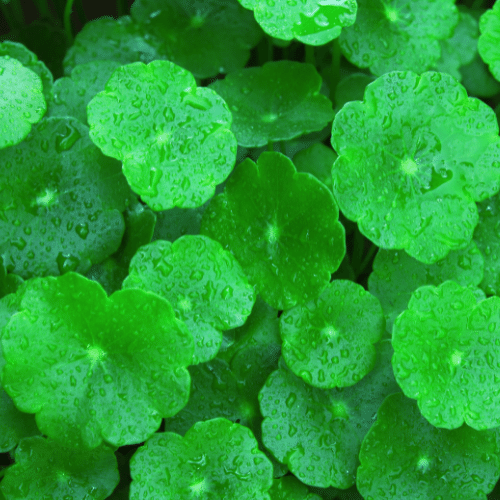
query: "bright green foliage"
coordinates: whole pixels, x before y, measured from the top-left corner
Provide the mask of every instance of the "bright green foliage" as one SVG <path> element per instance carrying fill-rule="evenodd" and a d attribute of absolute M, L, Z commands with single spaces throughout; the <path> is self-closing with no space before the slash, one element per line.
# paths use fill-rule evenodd
<path fill-rule="evenodd" d="M 366 88 L 363 102 L 355 101 L 346 104 L 336 116 L 332 127 L 332 145 L 339 155 L 332 170 L 334 194 L 344 215 L 357 222 L 361 233 L 384 249 L 403 249 L 419 261 L 430 264 L 442 259 L 451 251 L 463 248 L 469 244 L 478 221 L 476 202 L 496 194 L 500 188 L 500 140 L 497 120 L 494 111 L 480 100 L 468 97 L 464 88 L 454 79 L 445 73 L 429 72 L 419 76 L 412 72 L 391 72 L 381 77 Z"/>
<path fill-rule="evenodd" d="M 203 214 L 210 202 L 210 200 L 199 207 L 193 208 L 181 208 L 175 207 L 171 209 L 157 213 L 157 219 L 152 240 L 163 240 L 174 241 L 178 238 L 187 234 L 195 235 L 199 233 L 202 218 Z M 222 185 L 216 187 L 216 195 L 219 189 Z"/>
<path fill-rule="evenodd" d="M 18 145 L 2 150 L 0 177 L 0 251 L 7 269 L 26 279 L 35 276 L 59 275 L 69 271 L 86 273 L 94 262 L 99 262 L 117 250 L 124 232 L 123 211 L 132 195 L 117 161 L 104 156 L 89 139 L 88 128 L 75 119 L 67 117 L 51 117 L 43 120 L 35 126 L 25 141 Z"/>
<path fill-rule="evenodd" d="M 267 34 L 278 39 L 285 40 L 295 39 L 305 44 L 314 45 L 323 45 L 338 37 L 343 27 L 352 25 L 356 18 L 357 4 L 356 0 L 342 0 L 326 2 L 322 0 L 238 0 L 244 8 L 253 9 L 256 20 Z"/>
<path fill-rule="evenodd" d="M 250 428 L 257 428 L 262 420 L 259 413 L 257 400 L 249 401 L 245 396 L 243 384 L 238 381 L 228 363 L 222 359 L 216 358 L 208 362 L 188 367 L 191 379 L 190 398 L 188 403 L 179 413 L 165 420 L 165 430 L 183 435 L 198 421 L 204 421 L 219 417 L 222 417 Z M 256 421 L 257 425 L 253 425 L 252 421 Z"/>
<path fill-rule="evenodd" d="M 176 206 L 184 208 L 200 206 L 214 194 L 215 186 L 225 180 L 233 168 L 236 156 L 236 140 L 230 130 L 232 117 L 226 103 L 212 89 L 198 88 L 191 73 L 168 61 L 154 61 L 147 65 L 139 62 L 123 66 L 117 69 L 106 84 L 106 88 L 92 99 L 87 107 L 91 138 L 104 154 L 123 161 L 123 172 L 133 190 L 155 211 L 166 210 Z"/>
<path fill-rule="evenodd" d="M 251 314 L 244 325 L 235 329 L 225 332 L 223 347 L 217 357 L 230 363 L 231 372 L 237 380 L 238 394 L 237 402 L 244 401 L 237 405 L 236 411 L 238 418 L 237 422 L 246 425 L 251 429 L 259 443 L 259 447 L 264 451 L 273 464 L 274 477 L 280 477 L 288 472 L 287 466 L 277 461 L 262 443 L 262 434 L 261 429 L 262 417 L 259 410 L 258 394 L 270 373 L 277 369 L 280 356 L 281 342 L 277 312 L 258 296 Z M 218 415 L 212 414 L 198 420 L 213 418 Z M 231 393 L 222 398 L 231 400 Z M 223 389 L 218 382 L 217 387 Z M 214 407 L 212 412 L 218 411 Z M 184 410 L 178 414 L 183 415 Z M 220 377 L 214 379 L 219 381 Z"/>
<path fill-rule="evenodd" d="M 369 68 L 374 75 L 379 75 L 396 70 L 410 70 L 421 73 L 434 66 L 440 58 L 441 52 L 439 41 L 450 37 L 458 23 L 458 11 L 453 0 L 357 0 L 358 8 L 355 23 L 342 31 L 339 41 L 344 56 L 351 62 L 361 68 Z"/>
<path fill-rule="evenodd" d="M 475 55 L 472 62 L 460 68 L 460 72 L 462 76 L 461 82 L 466 88 L 469 94 L 476 97 L 487 98 L 492 97 L 500 91 L 500 82 L 493 77 L 478 51 L 478 46 L 479 42 L 477 41 L 475 49 Z M 479 34 L 479 24 L 481 16 L 484 10 L 473 9 L 466 11 L 474 18 Z"/>
<path fill-rule="evenodd" d="M 498 341 L 497 325 L 500 321 L 500 298 L 495 296 L 478 302 L 472 291 L 452 281 L 446 281 L 437 287 L 429 285 L 418 288 L 412 295 L 407 309 L 399 315 L 394 324 L 392 340 L 395 353 L 392 360 L 396 380 L 407 397 L 417 399 L 420 412 L 435 427 L 454 429 L 462 426 L 464 422 L 470 427 L 479 430 L 500 426 L 500 392 L 497 381 L 500 376 L 500 347 Z"/>
<path fill-rule="evenodd" d="M 158 52 L 149 39 L 146 39 L 140 27 L 128 16 L 123 16 L 115 19 L 108 16 L 104 16 L 87 23 L 77 35 L 73 44 L 68 50 L 64 59 L 64 72 L 66 76 L 70 76 L 74 67 L 94 61 L 114 61 L 122 65 L 128 64 L 139 61 L 147 64 L 155 60 L 167 59 L 164 55 Z"/>
<path fill-rule="evenodd" d="M 248 158 L 238 165 L 226 185 L 224 192 L 213 199 L 203 217 L 200 232 L 218 241 L 235 255 L 249 279 L 266 303 L 277 309 L 286 309 L 318 296 L 327 285 L 333 272 L 338 268 L 345 253 L 345 231 L 338 219 L 338 209 L 332 194 L 323 184 L 310 174 L 297 172 L 291 160 L 279 153 L 265 152 L 260 155 L 257 164 Z"/>
<path fill-rule="evenodd" d="M 364 92 L 367 85 L 373 82 L 376 78 L 372 75 L 361 73 L 353 73 L 340 81 L 336 87 L 335 92 L 335 112 L 338 113 L 343 106 L 350 101 L 363 100 Z"/>
<path fill-rule="evenodd" d="M 16 289 L 23 283 L 23 279 L 19 276 L 15 274 L 8 274 L 2 258 L 0 255 L 0 299 L 5 296 L 9 294 L 15 293 Z"/>
<path fill-rule="evenodd" d="M 481 0 L 116 0 L 92 3 L 79 0 L 0 0 L 0 116 L 0 348 L 0 500 L 487 500 L 500 499 L 500 209 L 500 85 L 478 52 L 479 26 L 498 20 L 500 0 Z M 480 35 L 482 42 L 500 35 L 490 27 Z"/>
<path fill-rule="evenodd" d="M 273 481 L 273 485 L 269 492 L 272 500 L 321 500 L 321 497 L 313 493 L 309 493 L 307 487 L 293 476 L 284 476 Z"/>
<path fill-rule="evenodd" d="M 362 444 L 357 479 L 357 487 L 363 498 L 374 500 L 385 500 L 389 498 L 408 498 L 414 500 L 445 500 L 453 498 L 459 500 L 486 500 L 486 494 L 492 490 L 500 473 L 500 462 L 495 433 L 493 430 L 479 432 L 466 426 L 453 430 L 438 429 L 429 424 L 421 415 L 416 403 L 399 393 L 388 396 L 378 411 L 377 420 L 368 433 Z"/>
<path fill-rule="evenodd" d="M 493 8 L 488 10 L 481 16 L 479 24 L 480 32 L 478 43 L 478 50 L 481 57 L 488 66 L 495 79 L 500 80 L 500 1 L 496 0 Z"/>
<path fill-rule="evenodd" d="M 165 431 L 174 432 L 182 435 L 197 422 L 222 417 L 245 426 L 249 428 L 257 440 L 259 447 L 266 455 L 273 465 L 273 477 L 280 477 L 287 472 L 286 466 L 278 462 L 267 449 L 263 446 L 261 438 L 261 428 L 262 418 L 260 414 L 258 400 L 258 391 L 265 381 L 266 375 L 261 385 L 248 387 L 246 383 L 248 378 L 238 379 L 235 373 L 223 359 L 216 358 L 208 362 L 189 367 L 191 379 L 191 385 L 189 402 L 179 413 L 165 420 Z M 264 370 L 264 374 L 268 375 L 272 370 Z M 273 369 L 277 368 L 277 360 Z"/>
<path fill-rule="evenodd" d="M 123 280 L 127 277 L 131 260 L 140 247 L 151 242 L 157 217 L 150 209 L 142 204 L 138 201 L 134 200 L 124 213 L 125 229 L 121 244 L 117 251 L 112 255 L 99 264 L 94 264 L 85 276 L 100 283 L 103 287 L 108 295 L 113 293 L 121 288 Z"/>
<path fill-rule="evenodd" d="M 478 204 L 479 222 L 474 231 L 474 239 L 480 251 L 484 257 L 484 277 L 479 286 L 484 290 L 487 295 L 500 295 L 500 224 L 499 220 L 500 210 L 500 197 L 498 194 L 487 199 Z"/>
<path fill-rule="evenodd" d="M 378 299 L 364 290 L 362 286 L 351 281 L 337 279 L 328 285 L 318 298 L 284 312 L 280 318 L 280 333 L 283 340 L 282 355 L 288 367 L 308 384 L 321 388 L 345 387 L 354 385 L 373 369 L 376 355 L 374 344 L 380 340 L 385 330 L 385 321 L 381 305 Z"/>
<path fill-rule="evenodd" d="M 251 49 L 258 43 L 262 36 L 262 31 L 250 11 L 245 9 L 235 0 L 165 0 L 135 0 L 131 9 L 132 18 L 137 22 L 148 36 L 152 36 L 151 42 L 156 44 L 157 50 L 166 56 L 169 60 L 191 72 L 196 78 L 205 78 L 215 76 L 220 73 L 229 73 L 243 68 L 249 59 Z"/>
<path fill-rule="evenodd" d="M 500 84 L 490 73 L 487 66 L 481 58 L 477 50 L 475 56 L 471 63 L 460 68 L 460 72 L 462 76 L 461 82 L 466 88 L 469 94 L 476 97 L 489 98 L 500 92 Z"/>
<path fill-rule="evenodd" d="M 485 298 L 483 291 L 476 288 L 482 282 L 485 259 L 473 240 L 466 248 L 451 252 L 443 259 L 433 264 L 424 264 L 413 258 L 403 251 L 379 249 L 373 263 L 373 270 L 368 279 L 368 290 L 380 300 L 387 322 L 387 330 L 391 333 L 394 321 L 398 315 L 407 308 L 412 292 L 423 285 L 432 285 L 437 286 L 447 280 L 452 280 L 464 287 L 469 287 L 479 301 Z"/>
<path fill-rule="evenodd" d="M 223 249 L 220 243 L 202 235 L 187 235 L 179 238 L 173 243 L 161 240 L 145 245 L 138 250 L 132 259 L 128 276 L 123 283 L 123 288 L 138 288 L 156 293 L 169 301 L 173 306 L 177 317 L 184 322 L 194 337 L 195 347 L 192 364 L 197 364 L 214 358 L 221 347 L 223 331 L 243 325 L 250 314 L 255 301 L 255 292 L 244 273 L 239 263 L 229 251 Z"/>
<path fill-rule="evenodd" d="M 22 412 L 36 413 L 36 423 L 42 433 L 68 447 L 94 449 L 104 440 L 117 446 L 140 443 L 152 435 L 159 427 L 162 419 L 178 412 L 188 402 L 190 379 L 187 367 L 193 358 L 194 342 L 184 323 L 176 319 L 172 306 L 168 301 L 154 294 L 135 289 L 118 291 L 108 298 L 101 286 L 75 273 L 68 273 L 60 277 L 36 278 L 27 282 L 20 299 L 19 312 L 11 317 L 2 334 L 1 345 L 6 363 L 1 374 L 2 386 Z"/>
<path fill-rule="evenodd" d="M 3 492 L 8 500 L 40 499 L 49 497 L 54 499 L 87 498 L 102 500 L 109 497 L 120 481 L 116 458 L 112 449 L 104 445 L 91 450 L 85 450 L 76 454 L 72 448 L 67 448 L 57 443 L 39 436 L 26 437 L 21 441 L 15 451 L 15 463 L 6 473 L 2 483 Z"/>
<path fill-rule="evenodd" d="M 36 73 L 41 79 L 43 87 L 43 92 L 45 99 L 48 99 L 53 85 L 53 76 L 45 64 L 39 60 L 35 53 L 26 48 L 23 44 L 6 40 L 0 44 L 0 57 L 10 56 L 10 58 L 18 60 L 22 65 Z"/>
<path fill-rule="evenodd" d="M 0 443 L 0 453 L 8 452 L 14 449 L 23 438 L 41 434 L 36 424 L 34 415 L 23 412 L 17 409 L 13 401 L 4 390 L 0 387 L 0 436 L 2 436 L 2 440 Z M 1 343 L 0 350 L 1 352 Z"/>
<path fill-rule="evenodd" d="M 151 488 L 161 491 L 165 500 L 189 499 L 230 498 L 241 500 L 271 500 L 268 491 L 272 485 L 272 464 L 258 448 L 255 438 L 249 429 L 241 425 L 232 423 L 224 418 L 217 418 L 203 422 L 198 422 L 186 432 L 184 437 L 172 432 L 156 433 L 133 455 L 130 461 L 130 471 L 132 478 L 130 489 L 130 500 L 137 500 L 148 497 Z"/>
<path fill-rule="evenodd" d="M 33 71 L 17 60 L 9 56 L 1 56 L 0 61 L 0 152 L 4 155 L 2 149 L 19 143 L 25 139 L 29 133 L 32 125 L 38 123 L 45 113 L 47 106 L 43 93 L 43 86 L 41 78 Z"/>
<path fill-rule="evenodd" d="M 119 67 L 120 63 L 116 61 L 104 60 L 95 60 L 75 67 L 72 71 L 70 77 L 64 77 L 56 80 L 49 97 L 48 102 L 47 116 L 73 116 L 83 123 L 87 125 L 87 113 L 86 109 L 87 105 L 96 94 L 104 89 L 106 83 L 115 69 Z"/>
<path fill-rule="evenodd" d="M 247 68 L 227 75 L 225 79 L 216 81 L 208 87 L 217 92 L 230 107 L 233 117 L 232 129 L 239 145 L 246 147 L 263 147 L 271 141 L 289 140 L 314 131 L 322 130 L 333 118 L 332 104 L 328 98 L 319 93 L 322 80 L 313 65 L 293 61 L 268 62 L 261 67 Z"/>
<path fill-rule="evenodd" d="M 441 51 L 441 56 L 435 65 L 435 69 L 440 72 L 447 72 L 460 82 L 462 77 L 459 69 L 463 66 L 472 62 L 477 52 L 477 43 L 479 35 L 479 30 L 478 23 L 474 17 L 465 11 L 459 11 L 459 21 L 451 37 L 440 41 Z"/>
<path fill-rule="evenodd" d="M 279 330 L 278 312 L 263 301 L 258 294 L 253 310 L 244 325 L 228 332 L 233 335 L 235 339 L 233 343 L 222 350 L 217 357 L 227 360 L 230 364 L 231 368 L 238 380 L 246 386 L 247 395 L 252 392 L 257 400 L 257 394 L 271 372 L 278 368 L 281 346 L 281 340 Z"/>
<path fill-rule="evenodd" d="M 293 156 L 293 162 L 298 172 L 309 173 L 313 175 L 332 191 L 332 181 L 331 170 L 337 156 L 333 150 L 322 143 L 317 142 L 307 148 L 302 149 Z"/>
<path fill-rule="evenodd" d="M 373 370 L 358 383 L 351 387 L 336 389 L 319 389 L 307 384 L 288 369 L 281 357 L 280 368 L 271 374 L 259 394 L 260 407 L 264 420 L 262 424 L 263 443 L 280 462 L 287 464 L 291 472 L 303 483 L 324 488 L 331 486 L 343 489 L 349 488 L 355 483 L 356 469 L 359 464 L 358 457 L 361 443 L 372 423 L 376 412 L 386 396 L 399 390 L 394 378 L 389 362 L 392 354 L 390 340 L 384 340 L 377 345 L 377 361 Z"/>

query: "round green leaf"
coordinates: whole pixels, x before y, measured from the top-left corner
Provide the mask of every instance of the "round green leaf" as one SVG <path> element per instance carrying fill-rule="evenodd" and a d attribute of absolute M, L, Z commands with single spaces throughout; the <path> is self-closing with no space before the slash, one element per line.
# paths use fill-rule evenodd
<path fill-rule="evenodd" d="M 35 126 L 25 141 L 18 145 L 3 150 L 0 177 L 0 253 L 8 270 L 26 279 L 35 276 L 58 275 L 70 271 L 86 273 L 94 262 L 100 262 L 117 250 L 124 232 L 124 222 L 122 212 L 126 207 L 132 195 L 117 161 L 104 156 L 88 137 L 88 128 L 77 120 L 69 117 L 51 117 L 43 120 Z"/>
<path fill-rule="evenodd" d="M 13 450 L 23 438 L 40 434 L 35 421 L 34 415 L 21 412 L 15 405 L 13 401 L 4 390 L 0 386 L 0 435 L 2 440 L 0 443 L 0 453 L 4 453 Z"/>
<path fill-rule="evenodd" d="M 47 105 L 43 93 L 43 86 L 41 78 L 33 71 L 17 60 L 9 56 L 1 56 L 0 61 L 0 149 L 18 144 L 26 138 L 30 131 L 33 124 L 38 123 L 46 112 Z"/>
<path fill-rule="evenodd" d="M 262 31 L 250 11 L 245 9 L 235 0 L 191 0 L 187 2 L 183 0 L 135 0 L 131 9 L 132 17 L 152 39 L 159 52 L 166 55 L 169 60 L 193 73 L 196 78 L 206 78 L 238 70 L 245 66 L 250 56 L 250 50 L 258 43 L 262 36 Z"/>
<path fill-rule="evenodd" d="M 353 25 L 344 29 L 339 38 L 340 46 L 345 57 L 359 68 L 369 68 L 373 74 L 379 75 L 396 70 L 410 70 L 421 73 L 434 66 L 441 56 L 439 41 L 450 37 L 458 22 L 458 11 L 453 0 L 357 0 L 358 6 L 356 20 Z"/>
<path fill-rule="evenodd" d="M 8 274 L 2 256 L 0 256 L 0 299 L 9 294 L 15 293 L 17 289 L 24 281 L 21 277 L 15 274 Z"/>
<path fill-rule="evenodd" d="M 130 472 L 132 479 L 130 487 L 130 500 L 137 500 L 147 497 L 151 488 L 161 492 L 169 498 L 185 499 L 190 498 L 206 498 L 250 500 L 271 500 L 268 491 L 272 485 L 272 464 L 258 448 L 257 442 L 249 429 L 241 425 L 233 423 L 222 417 L 202 422 L 198 422 L 186 432 L 184 437 L 172 432 L 157 433 L 135 452 L 130 461 Z"/>
<path fill-rule="evenodd" d="M 41 79 L 43 87 L 43 93 L 46 100 L 49 98 L 53 83 L 53 76 L 52 74 L 43 61 L 40 61 L 35 53 L 31 51 L 24 45 L 20 43 L 6 40 L 0 43 L 0 56 L 8 56 L 21 62 L 23 66 L 35 72 Z"/>
<path fill-rule="evenodd" d="M 336 114 L 347 102 L 358 100 L 363 100 L 364 93 L 367 85 L 373 82 L 376 78 L 375 76 L 363 73 L 353 73 L 342 79 L 335 88 L 335 110 Z"/>
<path fill-rule="evenodd" d="M 279 369 L 271 374 L 259 394 L 260 407 L 264 419 L 262 423 L 262 438 L 264 444 L 280 462 L 286 463 L 293 474 L 302 482 L 308 485 L 324 488 L 331 487 L 346 489 L 355 484 L 356 470 L 359 463 L 358 456 L 362 440 L 372 424 L 379 407 L 386 396 L 398 390 L 390 364 L 392 349 L 390 340 L 384 340 L 378 344 L 377 358 L 375 368 L 357 384 L 344 388 L 322 389 L 311 386 L 292 373 L 281 359 Z"/>
<path fill-rule="evenodd" d="M 103 500 L 109 497 L 120 481 L 116 457 L 109 447 L 103 446 L 90 450 L 79 450 L 77 454 L 71 447 L 65 447 L 51 440 L 45 439 L 39 435 L 23 439 L 15 451 L 15 463 L 6 471 L 4 479 L 1 483 L 2 491 L 8 500 L 20 500 L 30 498 L 51 498 L 55 500 L 75 498 L 91 498 L 95 500 Z"/>
<path fill-rule="evenodd" d="M 54 84 L 47 103 L 48 107 L 46 116 L 73 116 L 83 123 L 87 125 L 87 113 L 86 109 L 87 105 L 96 94 L 104 89 L 107 81 L 115 69 L 119 67 L 120 63 L 116 61 L 106 61 L 97 60 L 74 67 L 71 72 L 71 76 L 59 78 Z"/>
<path fill-rule="evenodd" d="M 136 444 L 146 440 L 159 428 L 162 418 L 174 415 L 188 402 L 190 379 L 187 367 L 191 363 L 194 347 L 193 338 L 183 323 L 176 319 L 172 306 L 168 301 L 154 294 L 135 289 L 121 290 L 108 297 L 100 285 L 75 273 L 68 273 L 60 277 L 36 278 L 27 282 L 18 313 L 12 316 L 3 331 L 1 342 L 6 363 L 2 375 L 2 384 L 21 412 L 36 413 L 36 422 L 42 433 L 63 444 L 77 448 L 96 448 L 104 440 L 117 446 Z"/>
<path fill-rule="evenodd" d="M 137 200 L 133 200 L 132 204 L 127 209 L 124 213 L 125 227 L 125 232 L 119 249 L 111 256 L 99 264 L 94 264 L 86 275 L 87 278 L 99 282 L 109 295 L 122 288 L 123 280 L 128 276 L 130 261 L 140 247 L 151 242 L 152 237 L 156 221 L 156 214 Z"/>
<path fill-rule="evenodd" d="M 500 295 L 500 224 L 499 220 L 500 208 L 500 195 L 496 195 L 487 199 L 478 204 L 479 222 L 474 231 L 474 239 L 479 249 L 484 257 L 484 277 L 479 286 L 484 290 L 487 295 Z"/>
<path fill-rule="evenodd" d="M 459 11 L 459 22 L 454 31 L 451 37 L 440 41 L 441 49 L 441 56 L 435 65 L 435 69 L 441 72 L 450 74 L 459 81 L 463 78 L 459 70 L 461 66 L 471 63 L 477 52 L 477 46 L 479 34 L 479 27 L 476 19 L 465 11 Z"/>
<path fill-rule="evenodd" d="M 461 250 L 452 251 L 442 260 L 430 265 L 424 264 L 411 257 L 404 251 L 379 249 L 373 263 L 373 270 L 368 279 L 368 290 L 380 300 L 387 322 L 387 330 L 391 333 L 394 321 L 401 312 L 406 309 L 412 292 L 421 286 L 430 285 L 437 286 L 447 280 L 452 280 L 465 287 L 471 287 L 472 291 L 482 282 L 485 260 L 476 244 L 473 240 L 467 247 Z"/>
<path fill-rule="evenodd" d="M 420 76 L 412 72 L 392 72 L 381 77 L 366 87 L 364 100 L 347 103 L 336 116 L 332 128 L 332 145 L 339 155 L 332 169 L 334 194 L 344 215 L 358 223 L 361 233 L 383 249 L 403 249 L 419 261 L 430 264 L 442 259 L 452 250 L 462 249 L 470 243 L 478 218 L 476 202 L 494 195 L 500 188 L 500 140 L 495 112 L 482 101 L 468 97 L 465 89 L 450 75 L 434 72 L 427 72 Z"/>
<path fill-rule="evenodd" d="M 105 90 L 97 94 L 87 106 L 88 121 L 90 125 L 90 137 L 103 153 L 123 161 L 123 171 L 132 189 L 155 211 L 166 210 L 174 207 L 193 208 L 201 205 L 214 195 L 216 185 L 226 179 L 232 170 L 236 159 L 236 139 L 230 130 L 232 118 L 226 103 L 212 89 L 197 87 L 193 75 L 182 68 L 168 61 L 154 61 L 147 65 L 139 62 L 119 67 L 107 82 Z"/>
<path fill-rule="evenodd" d="M 292 61 L 285 60 L 269 62 L 260 67 L 247 68 L 227 75 L 225 79 L 216 81 L 208 86 L 217 92 L 226 102 L 232 111 L 233 121 L 231 129 L 235 134 L 238 145 L 246 147 L 262 147 L 271 142 L 293 139 L 308 133 L 322 130 L 333 118 L 332 104 L 328 98 L 319 93 L 322 81 L 320 76 L 313 65 Z"/>
<path fill-rule="evenodd" d="M 303 305 L 299 305 L 283 313 L 280 318 L 280 332 L 283 340 L 282 355 L 288 367 L 308 384 L 321 388 L 345 387 L 354 385 L 374 368 L 376 351 L 373 345 L 380 340 L 385 330 L 385 321 L 381 305 L 378 299 L 364 290 L 361 285 L 348 280 L 336 280 L 331 282 L 318 298 Z"/>
<path fill-rule="evenodd" d="M 283 40 L 289 40 L 296 39 L 303 43 L 311 45 L 324 45 L 338 37 L 343 27 L 352 25 L 356 18 L 357 5 L 356 0 L 338 0 L 334 2 L 327 2 L 320 0 L 239 0 L 244 7 L 254 11 L 255 18 L 266 33 L 271 36 Z"/>
<path fill-rule="evenodd" d="M 487 430 L 480 432 L 465 425 L 455 430 L 439 429 L 429 424 L 420 414 L 415 402 L 398 393 L 387 397 L 378 412 L 377 419 L 363 441 L 359 457 L 361 463 L 357 473 L 357 487 L 363 498 L 373 500 L 385 500 L 389 498 L 401 498 L 442 500 L 453 499 L 467 500 L 471 499 L 486 500 L 486 494 L 492 490 L 500 474 L 500 460 L 494 430 Z"/>
<path fill-rule="evenodd" d="M 295 477 L 291 475 L 288 475 L 274 480 L 272 488 L 269 491 L 272 500 L 321 500 L 320 496 L 309 492 L 307 487 Z"/>
<path fill-rule="evenodd" d="M 430 285 L 418 288 L 412 295 L 407 309 L 394 322 L 392 341 L 395 353 L 392 360 L 395 377 L 406 396 L 417 400 L 422 415 L 435 427 L 454 429 L 466 424 L 474 429 L 481 430 L 500 426 L 500 392 L 497 381 L 500 377 L 500 348 L 496 331 L 500 321 L 500 298 L 494 297 L 477 302 L 472 291 L 452 281 L 447 281 L 436 287 Z"/>
<path fill-rule="evenodd" d="M 63 62 L 65 75 L 70 76 L 73 69 L 77 66 L 94 61 L 114 61 L 122 65 L 138 62 L 149 63 L 154 60 L 166 59 L 166 57 L 157 51 L 155 47 L 151 44 L 151 40 L 145 37 L 140 27 L 128 16 L 122 16 L 117 19 L 107 16 L 103 16 L 85 23 L 82 30 L 77 33 L 73 44 L 67 51 Z"/>
<path fill-rule="evenodd" d="M 191 379 L 190 396 L 187 404 L 179 413 L 165 420 L 165 431 L 172 432 L 183 435 L 195 424 L 200 421 L 205 421 L 213 418 L 222 417 L 250 428 L 252 431 L 260 425 L 261 419 L 257 400 L 249 401 L 244 392 L 242 383 L 239 383 L 227 362 L 218 357 L 207 362 L 188 367 Z"/>
<path fill-rule="evenodd" d="M 468 94 L 476 97 L 485 98 L 489 98 L 494 96 L 500 92 L 500 83 L 491 74 L 487 66 L 481 58 L 477 51 L 472 62 L 460 68 L 460 72 L 462 77 L 461 82 L 467 90 Z"/>
<path fill-rule="evenodd" d="M 291 160 L 278 152 L 265 152 L 260 155 L 257 164 L 248 158 L 238 165 L 226 185 L 224 192 L 213 199 L 203 216 L 200 232 L 218 241 L 233 253 L 248 277 L 250 283 L 255 285 L 263 300 L 276 309 L 286 309 L 318 296 L 329 283 L 331 275 L 339 266 L 345 254 L 345 231 L 338 219 L 338 208 L 330 191 L 311 174 L 297 172 Z"/>
<path fill-rule="evenodd" d="M 500 81 L 500 1 L 496 0 L 492 8 L 484 12 L 480 18 L 479 23 L 480 34 L 478 42 L 478 51 L 482 59 L 488 66 L 493 76 Z"/>
<path fill-rule="evenodd" d="M 293 161 L 295 166 L 299 172 L 311 173 L 313 175 L 332 191 L 332 178 L 331 173 L 332 167 L 337 157 L 336 153 L 331 148 L 320 142 L 317 142 L 309 147 L 301 150 L 293 156 Z"/>
<path fill-rule="evenodd" d="M 255 300 L 255 291 L 248 281 L 240 265 L 231 253 L 223 249 L 220 243 L 202 235 L 185 235 L 172 242 L 159 240 L 141 247 L 132 259 L 128 276 L 123 283 L 123 288 L 138 288 L 156 293 L 169 301 L 173 306 L 177 317 L 183 321 L 193 335 L 195 343 L 195 350 L 191 364 L 198 364 L 214 358 L 221 347 L 223 331 L 243 325 L 250 314 Z"/>

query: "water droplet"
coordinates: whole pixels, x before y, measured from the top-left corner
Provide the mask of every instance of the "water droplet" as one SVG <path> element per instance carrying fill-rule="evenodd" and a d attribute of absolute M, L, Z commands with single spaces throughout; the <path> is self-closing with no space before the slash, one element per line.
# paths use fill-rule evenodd
<path fill-rule="evenodd" d="M 65 130 L 61 133 L 57 133 L 55 139 L 55 148 L 58 153 L 61 153 L 69 150 L 77 141 L 81 136 L 78 130 L 71 124 L 65 124 Z"/>
<path fill-rule="evenodd" d="M 17 248 L 18 250 L 22 250 L 26 247 L 27 243 L 26 242 L 23 238 L 19 237 L 19 238 L 10 241 L 11 246 L 13 246 Z"/>
<path fill-rule="evenodd" d="M 89 233 L 89 229 L 88 224 L 84 223 L 80 223 L 82 224 L 78 224 L 75 229 L 76 232 L 79 237 L 85 240 L 87 237 Z"/>
<path fill-rule="evenodd" d="M 330 23 L 327 17 L 322 13 L 318 13 L 320 14 L 315 15 L 313 19 L 314 19 L 315 24 L 319 26 L 320 27 L 327 27 L 331 24 Z"/>
<path fill-rule="evenodd" d="M 62 253 L 64 252 L 59 252 L 56 258 L 56 260 L 60 274 L 63 274 L 67 272 L 74 271 L 79 267 L 80 261 L 78 258 L 70 254 Z"/>
<path fill-rule="evenodd" d="M 199 95 L 189 93 L 184 96 L 182 102 L 196 109 L 203 111 L 210 109 L 212 105 L 209 99 Z"/>

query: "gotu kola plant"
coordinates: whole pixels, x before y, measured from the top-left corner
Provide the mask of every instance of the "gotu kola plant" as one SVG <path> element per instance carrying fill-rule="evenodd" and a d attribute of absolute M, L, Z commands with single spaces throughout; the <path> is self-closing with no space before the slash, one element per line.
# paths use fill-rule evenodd
<path fill-rule="evenodd" d="M 1 1 L 0 8 L 10 29 L 0 44 L 0 500 L 43 499 L 273 500 L 366 499 L 493 499 L 500 474 L 500 260 L 500 180 L 498 2 L 435 0 L 135 0 L 130 7 L 118 0 L 114 17 L 88 11 L 81 0 L 49 3 L 32 0 L 41 20 L 25 24 L 25 1 Z M 48 49 L 43 39 L 49 32 L 60 40 Z"/>

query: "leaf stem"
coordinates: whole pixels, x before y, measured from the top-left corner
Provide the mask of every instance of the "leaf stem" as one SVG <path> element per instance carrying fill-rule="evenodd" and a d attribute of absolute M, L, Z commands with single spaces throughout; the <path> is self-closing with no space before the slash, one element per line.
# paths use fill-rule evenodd
<path fill-rule="evenodd" d="M 123 17 L 121 16 L 127 15 L 127 5 L 126 0 L 117 0 L 117 11 L 118 17 Z"/>
<path fill-rule="evenodd" d="M 0 0 L 0 10 L 8 25 L 10 29 L 10 31 L 14 31 L 16 27 L 16 22 L 10 11 L 10 10 L 6 4 L 5 4 Z"/>
<path fill-rule="evenodd" d="M 35 0 L 36 7 L 40 14 L 41 19 L 42 18 L 49 19 L 54 19 L 54 17 L 52 13 L 49 8 L 47 0 Z"/>
<path fill-rule="evenodd" d="M 471 8 L 472 10 L 477 9 L 479 10 L 480 9 L 483 7 L 484 0 L 475 0 L 472 5 Z"/>
<path fill-rule="evenodd" d="M 272 152 L 273 150 L 274 152 L 274 145 L 273 141 L 269 141 L 268 144 L 267 150 Z"/>
<path fill-rule="evenodd" d="M 71 45 L 72 45 L 74 40 L 72 32 L 71 23 L 71 16 L 73 5 L 74 0 L 67 0 L 66 5 L 64 11 L 64 28 L 68 38 L 70 46 Z"/>
<path fill-rule="evenodd" d="M 305 47 L 305 62 L 311 64 L 315 66 L 316 65 L 315 56 L 315 47 L 311 45 L 306 44 Z"/>
<path fill-rule="evenodd" d="M 377 249 L 377 245 L 371 244 L 370 248 L 365 257 L 361 263 L 359 267 L 359 269 L 356 273 L 356 278 L 358 278 L 364 271 Z"/>
<path fill-rule="evenodd" d="M 0 0 L 0 9 L 6 20 L 8 24 L 11 31 L 21 28 L 25 25 L 23 12 L 17 0 L 12 0 L 9 4 L 4 4 L 2 0 Z"/>
<path fill-rule="evenodd" d="M 363 255 L 364 247 L 364 237 L 356 226 L 354 233 L 354 237 L 352 257 L 351 265 L 356 275 L 358 275 L 357 271 L 361 264 L 361 260 Z"/>
<path fill-rule="evenodd" d="M 280 144 L 280 150 L 283 155 L 286 155 L 286 148 L 285 141 L 281 140 L 279 144 Z"/>
<path fill-rule="evenodd" d="M 332 52 L 331 78 L 330 98 L 335 108 L 336 104 L 335 100 L 335 94 L 336 88 L 340 80 L 340 67 L 341 53 L 339 44 L 338 39 L 333 39 Z"/>
<path fill-rule="evenodd" d="M 77 13 L 81 24 L 84 25 L 88 22 L 88 19 L 85 13 L 85 11 L 83 7 L 83 0 L 79 0 L 76 5 Z"/>
<path fill-rule="evenodd" d="M 274 54 L 274 50 L 272 42 L 269 36 L 265 35 L 260 42 L 257 47 L 258 53 L 258 57 L 259 65 L 261 66 L 267 62 L 273 60 Z"/>

